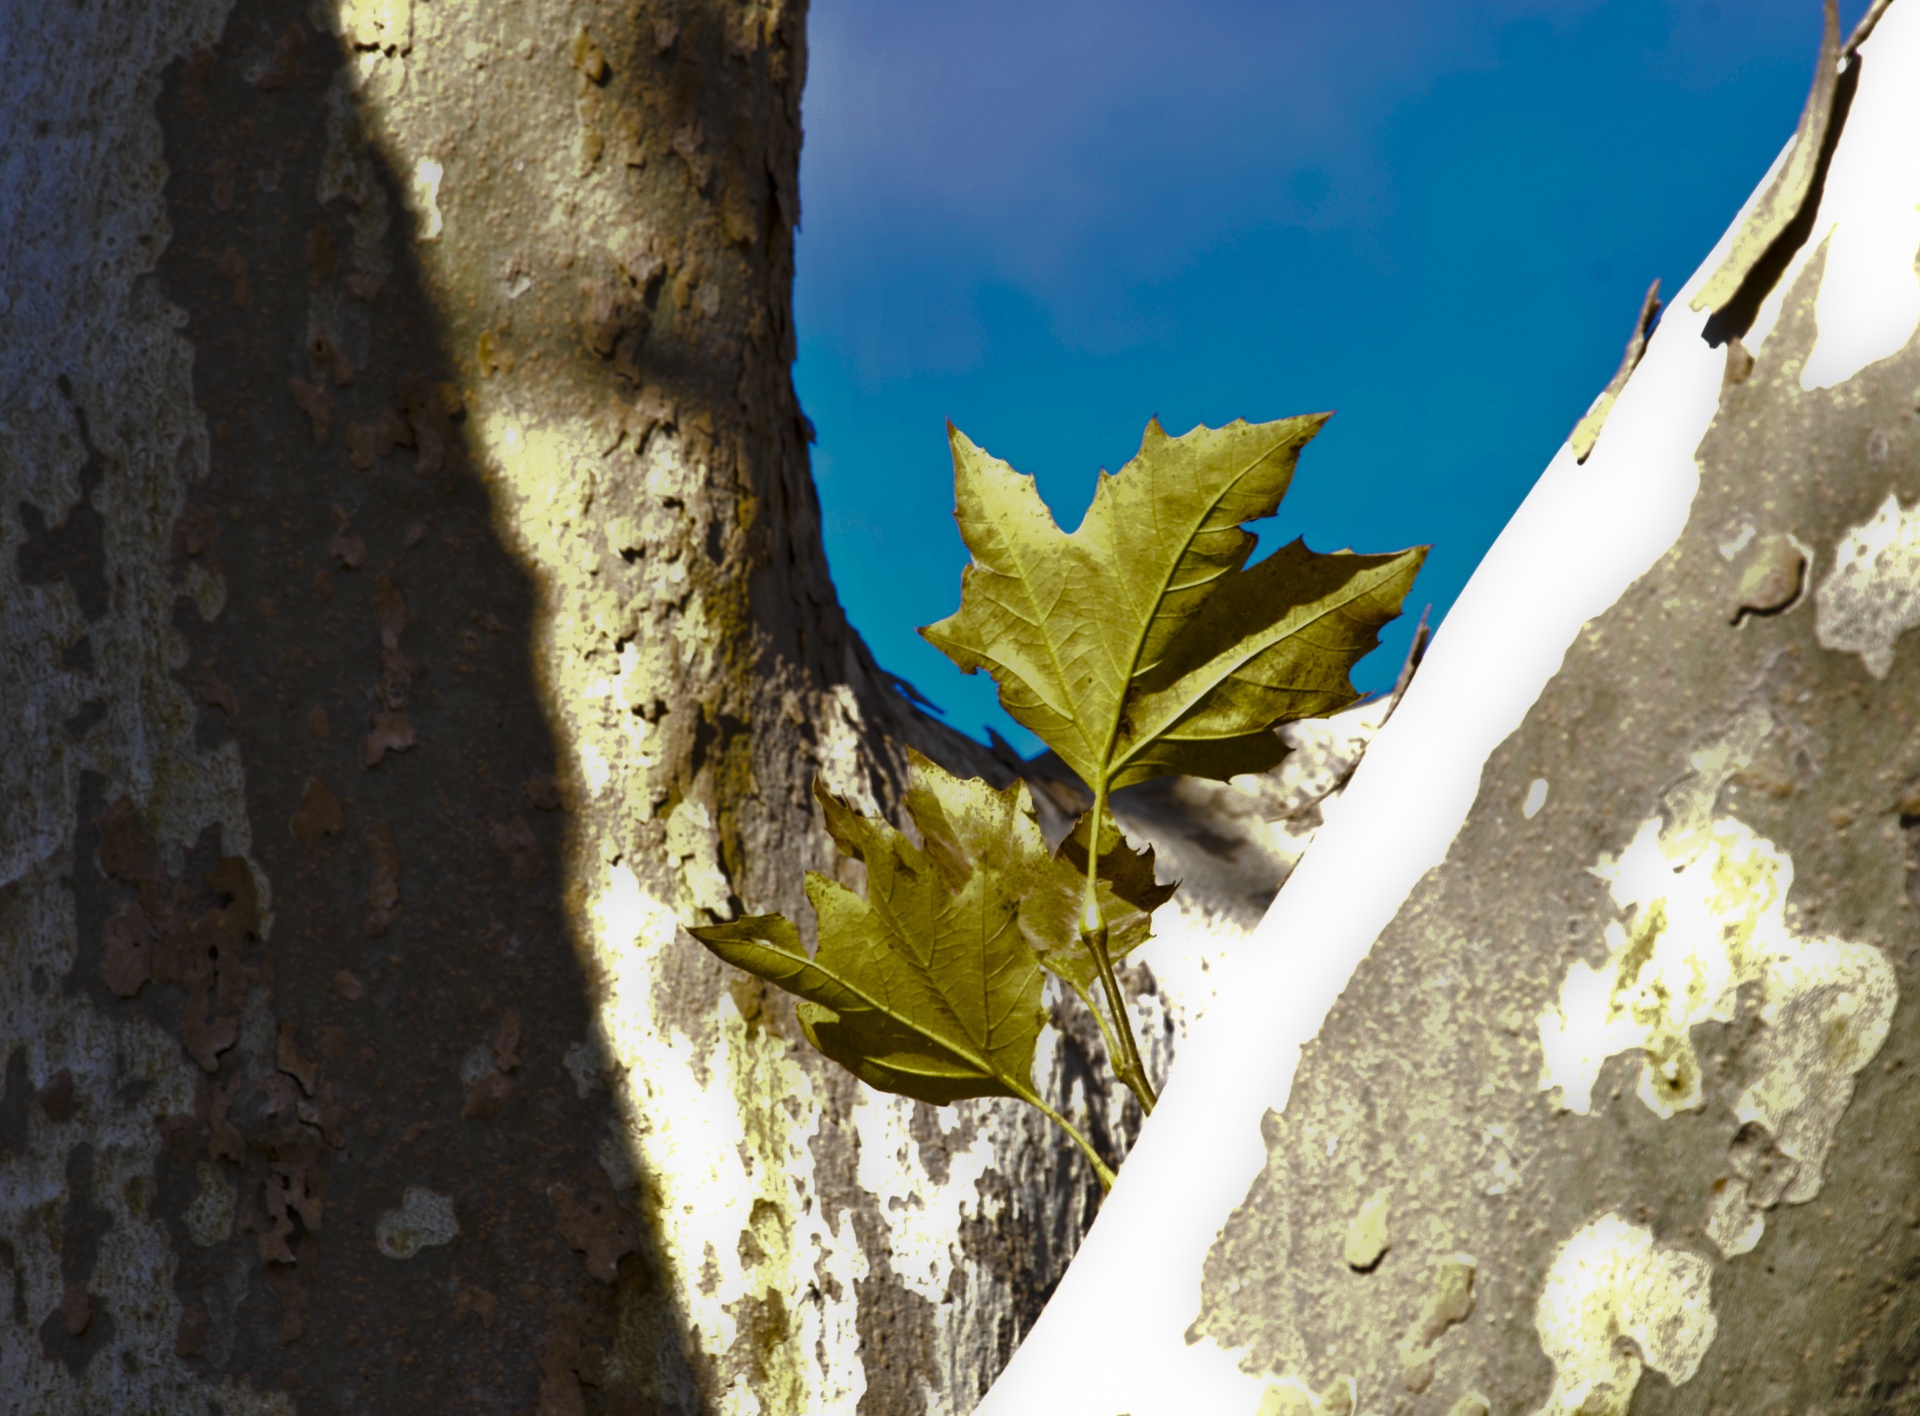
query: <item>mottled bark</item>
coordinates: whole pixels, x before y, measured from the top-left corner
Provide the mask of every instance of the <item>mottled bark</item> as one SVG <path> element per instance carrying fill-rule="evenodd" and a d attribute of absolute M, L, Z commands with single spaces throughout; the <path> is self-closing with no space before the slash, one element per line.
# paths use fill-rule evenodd
<path fill-rule="evenodd" d="M 727 971 L 678 928 L 739 910 L 800 910 L 803 869 L 839 870 L 807 794 L 815 775 L 873 810 L 893 807 L 908 746 L 1002 781 L 1016 768 L 910 709 L 846 624 L 827 579 L 801 415 L 789 379 L 803 4 L 492 5 L 455 0 L 206 0 L 162 5 L 12 6 L 0 115 L 0 661 L 0 1294 L 0 1408 L 25 1412 L 944 1412 L 970 1409 L 1054 1287 L 1099 1198 L 1083 1160 L 1015 1102 L 936 1109 L 869 1092 L 804 1047 L 787 1000 Z M 1248 931 L 1319 819 L 1311 800 L 1370 731 L 1350 718 L 1266 785 L 1164 787 L 1117 804 L 1192 884 L 1135 982 L 1152 1066 L 1207 1004 L 1219 952 Z M 1099 1079 L 1098 1042 L 1076 1023 L 1042 1047 L 1041 1087 L 1117 1161 L 1138 1119 Z"/>
<path fill-rule="evenodd" d="M 1920 1190 L 1915 826 L 1920 814 L 1920 424 L 1920 222 L 1920 9 L 1895 3 L 1825 92 L 1835 109 L 1798 214 L 1726 308 L 1690 309 L 1740 225 L 1671 306 L 1582 467 L 1564 448 L 1457 605 L 1402 709 L 1371 749 L 1335 821 L 1277 902 L 1266 928 L 1284 954 L 1228 979 L 1223 1003 L 1195 1038 L 1060 1294 L 983 1411 L 1297 1413 L 1893 1412 L 1914 1409 L 1920 1354 Z M 1145 1267 L 1158 1283 L 1128 1293 L 1120 1279 Z"/>

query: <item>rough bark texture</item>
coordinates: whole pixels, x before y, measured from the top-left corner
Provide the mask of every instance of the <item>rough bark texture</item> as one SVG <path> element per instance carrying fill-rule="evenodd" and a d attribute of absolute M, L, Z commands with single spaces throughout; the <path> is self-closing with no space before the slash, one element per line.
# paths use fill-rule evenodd
<path fill-rule="evenodd" d="M 1098 1196 L 1082 1160 L 1013 1102 L 936 1110 L 868 1092 L 803 1047 L 789 1007 L 720 967 L 677 924 L 799 904 L 802 869 L 839 870 L 807 797 L 814 774 L 872 808 L 893 804 L 906 745 L 1003 779 L 1009 765 L 911 712 L 845 624 L 828 582 L 789 367 L 803 4 L 488 5 L 450 0 L 248 0 L 125 6 L 91 2 L 0 17 L 10 79 L 0 91 L 0 700 L 8 727 L 0 775 L 0 1407 L 9 1412 L 910 1412 L 967 1410 L 1003 1362 L 1070 1257 Z M 1268 830 L 1256 790 L 1227 829 L 1188 832 L 1194 870 L 1217 877 L 1161 948 L 1175 974 L 1246 929 L 1299 848 L 1300 823 Z M 1042 1055 L 1043 1088 L 1118 1158 L 1135 1122 L 1093 1082 L 1094 1041 L 1070 1030 Z M 1140 1008 L 1158 1068 L 1186 1014 L 1152 991 Z M 1150 826 L 1194 815 L 1175 795 L 1127 808 Z"/>

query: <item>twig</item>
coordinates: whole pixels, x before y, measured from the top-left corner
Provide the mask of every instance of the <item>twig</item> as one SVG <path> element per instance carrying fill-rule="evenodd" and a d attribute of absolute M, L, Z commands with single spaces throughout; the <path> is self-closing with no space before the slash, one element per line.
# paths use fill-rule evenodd
<path fill-rule="evenodd" d="M 877 672 L 885 680 L 902 696 L 917 707 L 923 707 L 940 716 L 945 716 L 945 710 L 926 696 L 904 677 L 883 668 L 878 668 Z"/>
<path fill-rule="evenodd" d="M 1387 713 L 1381 720 L 1383 725 L 1397 707 L 1422 660 L 1431 634 L 1429 622 L 1431 607 L 1430 602 L 1423 610 L 1409 645 L 1408 651 L 1393 688 Z"/>

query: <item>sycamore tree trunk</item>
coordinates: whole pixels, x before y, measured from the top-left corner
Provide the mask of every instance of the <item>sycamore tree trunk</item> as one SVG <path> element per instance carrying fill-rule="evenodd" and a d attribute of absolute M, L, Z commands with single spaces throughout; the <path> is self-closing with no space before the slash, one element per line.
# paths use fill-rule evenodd
<path fill-rule="evenodd" d="M 1920 4 L 1895 0 L 1855 55 L 1832 28 L 1802 129 L 1766 184 L 1659 325 L 1583 463 L 1563 448 L 1459 601 L 1411 690 L 1180 1062 L 1073 1269 L 982 1410 L 995 1416 L 1338 1413 L 1880 1413 L 1920 1407 L 1920 988 L 1920 833 L 1920 383 Z"/>
<path fill-rule="evenodd" d="M 0 1410 L 10 1413 L 909 1413 L 969 1410 L 1055 1284 L 1099 1197 L 1085 1163 L 1013 1102 L 937 1110 L 869 1092 L 803 1047 L 790 1007 L 717 964 L 678 925 L 799 905 L 802 870 L 837 867 L 808 797 L 814 775 L 873 810 L 894 805 L 908 745 L 1004 780 L 1010 766 L 912 711 L 849 630 L 830 591 L 789 363 L 804 4 L 767 0 L 488 4 L 472 0 L 14 0 L 0 15 L 0 640 Z M 1118 1160 L 1134 1121 L 1090 1084 L 1089 1039 L 1069 1034 L 1043 1055 L 1042 1087 Z M 1184 932 L 1204 944 L 1250 908 L 1231 880 L 1219 911 L 1199 903 Z M 1180 1019 L 1157 994 L 1142 1004 L 1158 1066 Z"/>

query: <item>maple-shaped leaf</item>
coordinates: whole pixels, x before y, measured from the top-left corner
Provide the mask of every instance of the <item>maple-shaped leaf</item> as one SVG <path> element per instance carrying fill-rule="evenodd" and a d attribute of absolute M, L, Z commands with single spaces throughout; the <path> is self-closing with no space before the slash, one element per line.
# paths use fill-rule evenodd
<path fill-rule="evenodd" d="M 1017 834 L 1027 827 L 1044 860 L 1046 854 L 1023 782 L 996 793 L 985 782 L 953 779 L 929 788 L 932 764 L 915 755 L 908 809 L 928 843 L 923 848 L 885 821 L 866 817 L 816 783 L 815 792 L 839 849 L 866 866 L 866 897 L 813 871 L 806 878 L 807 895 L 818 915 L 818 949 L 810 958 L 792 922 L 774 914 L 690 930 L 718 956 L 799 996 L 798 1016 L 815 1047 L 873 1086 L 937 1104 L 991 1094 L 1017 1097 L 1045 1109 L 1030 1080 L 1036 1042 L 1044 1020 L 1041 965 L 1019 930 L 1020 887 L 1030 879 L 1031 860 L 1020 866 Z M 991 839 L 1000 842 L 987 862 L 978 849 Z"/>
<path fill-rule="evenodd" d="M 929 852 L 941 852 L 958 871 L 984 866 L 995 871 L 1018 897 L 1020 930 L 1044 967 L 1074 988 L 1090 1006 L 1098 971 L 1081 930 L 1093 812 L 1083 814 L 1056 851 L 1048 851 L 1024 783 L 996 793 L 979 779 L 957 779 L 909 748 L 910 786 L 904 803 Z M 1152 849 L 1136 850 L 1126 841 L 1110 812 L 1103 811 L 1096 868 L 1101 914 L 1109 929 L 1109 959 L 1119 961 L 1151 937 L 1150 914 L 1174 895 L 1177 886 L 1157 883 Z"/>
<path fill-rule="evenodd" d="M 1249 568 L 1256 539 L 1242 524 L 1272 515 L 1289 486 L 1299 450 L 1330 416 L 1322 413 L 1257 425 L 1240 421 L 1171 438 L 1149 421 L 1140 451 L 1117 475 L 1101 474 L 1088 512 L 1076 532 L 1061 532 L 1028 478 L 980 449 L 951 425 L 958 523 L 971 554 L 958 613 L 920 631 L 967 673 L 984 668 L 996 679 L 1004 708 L 1051 746 L 1103 801 L 1109 791 L 1165 772 L 1222 778 L 1275 766 L 1287 749 L 1271 729 L 1280 722 L 1337 711 L 1356 700 L 1349 669 L 1378 643 L 1378 629 L 1396 615 L 1427 548 L 1386 555 L 1314 554 L 1297 541 Z"/>

